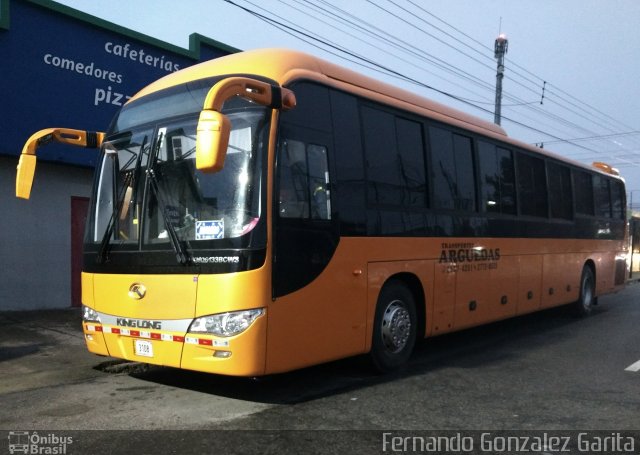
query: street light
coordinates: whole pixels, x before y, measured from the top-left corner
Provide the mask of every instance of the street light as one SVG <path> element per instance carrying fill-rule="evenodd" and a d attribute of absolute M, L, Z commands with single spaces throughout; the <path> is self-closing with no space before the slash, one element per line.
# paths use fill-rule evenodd
<path fill-rule="evenodd" d="M 508 48 L 508 41 L 505 34 L 500 34 L 495 41 L 494 49 L 495 51 L 495 57 L 497 61 L 496 86 L 494 121 L 495 124 L 500 125 L 501 123 L 501 110 L 502 88 L 502 80 L 504 76 L 504 56 L 507 52 Z"/>

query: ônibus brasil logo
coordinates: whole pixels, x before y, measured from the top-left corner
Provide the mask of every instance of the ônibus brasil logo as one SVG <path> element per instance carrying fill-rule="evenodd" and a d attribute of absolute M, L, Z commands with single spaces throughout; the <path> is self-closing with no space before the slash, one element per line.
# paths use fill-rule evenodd
<path fill-rule="evenodd" d="M 60 436 L 52 433 L 40 434 L 35 431 L 31 432 L 27 431 L 10 431 L 8 436 L 9 448 L 9 454 L 21 453 L 26 454 L 38 454 L 61 455 L 67 454 L 67 447 L 74 442 L 72 436 Z"/>

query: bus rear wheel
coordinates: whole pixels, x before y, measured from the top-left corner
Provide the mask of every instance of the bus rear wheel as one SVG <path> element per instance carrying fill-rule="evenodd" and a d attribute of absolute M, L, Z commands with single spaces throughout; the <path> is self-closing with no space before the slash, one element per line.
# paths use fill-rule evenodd
<path fill-rule="evenodd" d="M 583 270 L 580 282 L 580 293 L 579 298 L 573 305 L 575 312 L 578 316 L 586 316 L 590 315 L 594 307 L 597 303 L 597 299 L 595 296 L 595 278 L 592 270 L 589 266 L 585 266 Z"/>
<path fill-rule="evenodd" d="M 408 361 L 415 345 L 417 328 L 416 312 L 414 298 L 410 290 L 399 281 L 391 281 L 384 286 L 378 298 L 375 315 L 371 353 L 370 352 L 372 362 L 377 371 L 384 373 L 397 369 Z"/>

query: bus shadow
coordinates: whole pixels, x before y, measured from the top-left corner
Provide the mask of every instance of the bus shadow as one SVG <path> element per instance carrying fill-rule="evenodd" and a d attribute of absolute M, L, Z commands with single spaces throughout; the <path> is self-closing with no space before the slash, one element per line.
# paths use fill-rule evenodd
<path fill-rule="evenodd" d="M 237 378 L 163 367 L 143 365 L 127 373 L 131 376 L 143 381 L 234 399 L 269 404 L 297 404 L 415 376 L 424 375 L 445 368 L 481 368 L 516 358 L 531 348 L 555 344 L 573 335 L 571 329 L 607 313 L 607 308 L 599 305 L 588 319 L 577 318 L 565 307 L 556 308 L 429 339 L 418 342 L 409 364 L 398 372 L 382 375 L 373 371 L 366 356 L 359 356 L 285 373 L 258 378 Z"/>

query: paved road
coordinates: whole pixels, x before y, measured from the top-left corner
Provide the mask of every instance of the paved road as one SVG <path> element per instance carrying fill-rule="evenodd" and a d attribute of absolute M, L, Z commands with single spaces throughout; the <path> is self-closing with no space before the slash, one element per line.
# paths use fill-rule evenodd
<path fill-rule="evenodd" d="M 132 433 L 74 433 L 69 430 L 160 430 L 374 430 L 367 432 L 310 432 L 212 433 L 217 444 L 240 447 L 236 453 L 263 453 L 266 446 L 280 453 L 295 453 L 315 447 L 318 453 L 342 453 L 352 443 L 368 443 L 380 449 L 382 430 L 411 431 L 436 430 L 640 430 L 640 370 L 640 366 L 631 367 L 640 360 L 640 285 L 632 284 L 619 294 L 602 298 L 594 315 L 578 320 L 561 308 L 424 341 L 418 347 L 408 368 L 389 376 L 377 376 L 368 369 L 366 358 L 355 358 L 262 379 L 237 379 L 142 365 L 123 366 L 85 352 L 76 310 L 0 314 L 0 429 L 10 431 L 41 431 L 76 435 L 76 447 L 128 451 L 132 440 L 141 441 L 141 448 L 176 447 L 193 454 L 213 448 L 211 444 L 203 446 L 203 433 L 162 432 Z"/>

